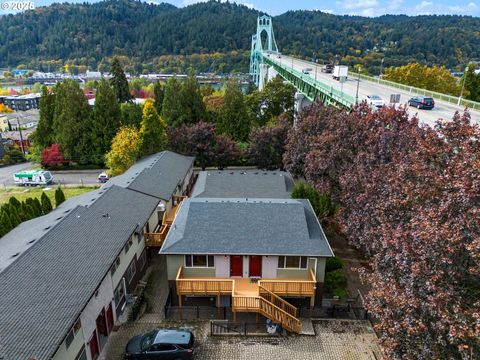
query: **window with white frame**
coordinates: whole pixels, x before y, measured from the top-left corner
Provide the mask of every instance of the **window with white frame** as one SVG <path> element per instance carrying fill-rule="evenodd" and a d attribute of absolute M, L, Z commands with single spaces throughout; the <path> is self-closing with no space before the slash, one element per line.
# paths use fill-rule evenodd
<path fill-rule="evenodd" d="M 114 291 L 114 296 L 116 308 L 119 305 L 124 297 L 125 294 L 123 284 L 121 280 Z"/>
<path fill-rule="evenodd" d="M 185 255 L 185 267 L 214 268 L 215 264 L 214 263 L 214 256 L 210 255 Z"/>
<path fill-rule="evenodd" d="M 75 360 L 87 360 L 87 356 L 86 353 L 85 348 L 83 345 L 82 348 L 75 358 Z"/>
<path fill-rule="evenodd" d="M 126 254 L 132 245 L 133 243 L 131 238 L 130 238 L 125 246 L 125 254 Z"/>
<path fill-rule="evenodd" d="M 139 263 L 140 269 L 143 269 L 146 263 L 146 250 L 144 250 L 140 256 L 138 261 Z"/>
<path fill-rule="evenodd" d="M 135 275 L 136 271 L 136 264 L 135 259 L 133 259 L 129 266 L 127 270 L 127 279 L 129 283 L 132 281 Z"/>
<path fill-rule="evenodd" d="M 307 257 L 301 256 L 279 256 L 278 259 L 278 268 L 283 269 L 306 269 L 307 267 Z"/>

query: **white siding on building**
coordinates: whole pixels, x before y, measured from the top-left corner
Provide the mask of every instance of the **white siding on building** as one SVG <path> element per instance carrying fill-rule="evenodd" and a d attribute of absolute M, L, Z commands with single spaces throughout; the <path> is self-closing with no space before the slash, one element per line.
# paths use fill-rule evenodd
<path fill-rule="evenodd" d="M 243 276 L 244 278 L 248 278 L 249 276 L 249 257 L 247 256 L 243 256 Z"/>
<path fill-rule="evenodd" d="M 81 314 L 80 317 L 82 328 L 84 338 L 88 341 L 91 337 L 93 332 L 96 328 L 96 320 L 99 315 L 103 309 L 108 308 L 108 306 L 112 301 L 113 293 L 113 289 L 111 280 L 111 276 L 106 276 L 103 280 L 98 289 L 98 293 L 91 298 Z"/>
<path fill-rule="evenodd" d="M 278 276 L 277 275 L 278 257 L 276 256 L 262 256 L 262 278 L 267 279 L 274 279 Z"/>
<path fill-rule="evenodd" d="M 218 278 L 229 278 L 230 276 L 229 256 L 218 255 L 216 256 L 215 257 L 215 276 Z"/>

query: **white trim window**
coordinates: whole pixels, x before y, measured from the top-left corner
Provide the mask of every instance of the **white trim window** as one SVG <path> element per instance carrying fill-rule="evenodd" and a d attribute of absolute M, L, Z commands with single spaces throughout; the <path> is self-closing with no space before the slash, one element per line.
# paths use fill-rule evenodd
<path fill-rule="evenodd" d="M 127 269 L 127 275 L 128 283 L 131 283 L 136 273 L 136 261 L 134 258 Z"/>
<path fill-rule="evenodd" d="M 120 304 L 123 299 L 125 295 L 125 293 L 122 280 L 120 281 L 114 291 L 114 295 L 115 305 L 117 308 L 119 304 Z"/>
<path fill-rule="evenodd" d="M 185 267 L 190 268 L 215 268 L 214 257 L 213 255 L 185 255 Z"/>
<path fill-rule="evenodd" d="M 301 256 L 279 256 L 278 259 L 278 268 L 281 269 L 306 269 L 307 267 L 307 257 Z"/>

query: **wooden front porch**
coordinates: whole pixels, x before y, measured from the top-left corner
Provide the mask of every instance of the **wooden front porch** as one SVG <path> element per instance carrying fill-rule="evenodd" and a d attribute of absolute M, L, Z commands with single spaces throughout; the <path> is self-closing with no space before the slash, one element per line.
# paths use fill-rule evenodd
<path fill-rule="evenodd" d="M 316 280 L 313 271 L 309 269 L 309 280 L 301 279 L 266 279 L 234 278 L 215 278 L 185 277 L 183 266 L 178 269 L 176 280 L 176 287 L 180 306 L 182 306 L 182 296 L 216 296 L 218 308 L 220 304 L 220 295 L 228 295 L 232 297 L 232 309 L 234 320 L 237 312 L 254 312 L 262 315 L 280 324 L 286 329 L 293 332 L 299 332 L 302 324 L 297 317 L 297 308 L 279 296 L 302 297 L 309 297 L 311 308 L 314 304 Z"/>
<path fill-rule="evenodd" d="M 187 197 L 185 196 L 172 196 L 172 207 L 169 212 L 165 211 L 163 215 L 161 223 L 157 227 L 153 232 L 144 233 L 145 241 L 145 245 L 149 247 L 161 247 L 176 216 L 181 207 L 182 203 Z"/>

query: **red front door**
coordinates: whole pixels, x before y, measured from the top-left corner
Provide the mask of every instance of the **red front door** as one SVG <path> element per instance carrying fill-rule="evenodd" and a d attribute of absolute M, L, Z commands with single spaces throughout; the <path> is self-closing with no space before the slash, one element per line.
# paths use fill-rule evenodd
<path fill-rule="evenodd" d="M 249 256 L 249 277 L 261 277 L 262 267 L 262 257 L 260 256 Z"/>
<path fill-rule="evenodd" d="M 243 256 L 239 255 L 232 255 L 234 256 L 230 256 L 230 275 L 231 277 L 238 276 L 242 277 L 243 275 Z"/>
<path fill-rule="evenodd" d="M 97 334 L 96 330 L 94 330 L 92 337 L 89 342 L 89 345 L 91 354 L 91 358 L 95 360 L 98 356 L 99 354 L 99 350 Z"/>
<path fill-rule="evenodd" d="M 106 313 L 107 326 L 108 332 L 109 333 L 111 332 L 113 325 L 113 317 L 112 304 L 110 303 Z"/>

